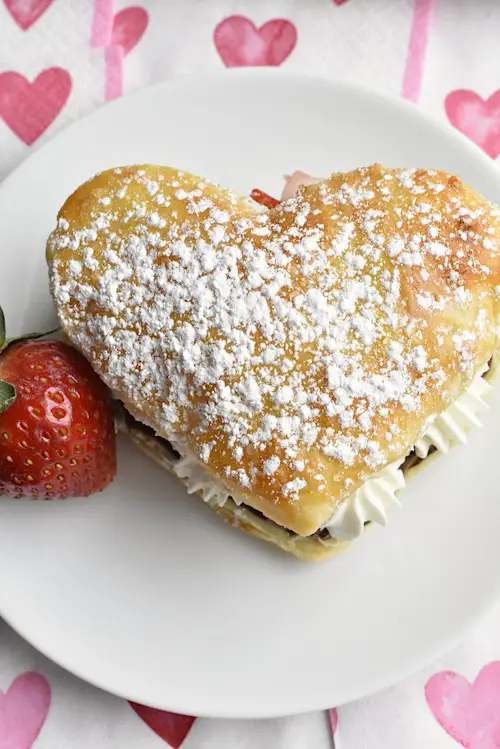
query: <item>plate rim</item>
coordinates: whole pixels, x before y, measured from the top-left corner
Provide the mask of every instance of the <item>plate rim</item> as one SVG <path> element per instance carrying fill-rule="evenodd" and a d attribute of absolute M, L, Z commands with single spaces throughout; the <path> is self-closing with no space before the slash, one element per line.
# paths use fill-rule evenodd
<path fill-rule="evenodd" d="M 151 95 L 152 90 L 167 92 L 173 89 L 181 89 L 191 86 L 218 84 L 230 79 L 274 81 L 285 85 L 306 84 L 328 87 L 333 97 L 338 91 L 373 100 L 403 111 L 443 132 L 463 149 L 467 150 L 498 183 L 500 192 L 500 171 L 496 163 L 462 133 L 415 104 L 387 93 L 371 89 L 366 86 L 339 80 L 333 77 L 296 72 L 272 68 L 232 68 L 198 74 L 181 75 L 143 87 L 104 105 L 76 120 L 42 144 L 6 176 L 0 184 L 0 203 L 4 196 L 18 180 L 23 180 L 25 171 L 33 169 L 33 162 L 44 157 L 45 152 L 56 149 L 61 141 L 79 127 L 85 127 L 87 122 L 100 117 L 102 112 L 127 106 L 129 102 Z M 110 684 L 109 680 L 87 672 L 84 666 L 73 665 L 66 655 L 55 652 L 53 647 L 44 647 L 43 634 L 38 637 L 26 632 L 22 621 L 18 621 L 15 615 L 3 612 L 4 606 L 0 600 L 0 615 L 9 626 L 40 653 L 68 672 L 88 683 L 120 698 L 158 709 L 209 718 L 265 719 L 288 716 L 302 712 L 326 710 L 333 706 L 326 694 L 320 699 L 302 699 L 300 708 L 295 704 L 287 708 L 255 711 L 250 705 L 248 710 L 217 710 L 201 706 L 195 709 L 169 699 L 169 708 L 155 699 L 144 700 L 140 695 L 131 695 Z M 473 631 L 478 622 L 495 607 L 497 601 L 494 597 L 476 610 L 455 632 L 455 636 L 442 638 L 429 649 L 424 663 L 414 656 L 407 659 L 384 679 L 372 677 L 365 681 L 366 688 L 353 694 L 346 693 L 346 698 L 340 704 L 364 698 L 375 691 L 383 690 L 411 675 L 440 657 Z M 500 596 L 500 579 L 497 590 Z M 76 657 L 83 665 L 84 659 Z"/>

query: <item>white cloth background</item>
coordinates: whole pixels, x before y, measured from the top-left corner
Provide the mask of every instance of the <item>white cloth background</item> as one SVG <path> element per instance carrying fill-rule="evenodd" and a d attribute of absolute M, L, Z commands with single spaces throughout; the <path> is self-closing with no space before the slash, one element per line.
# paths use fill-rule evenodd
<path fill-rule="evenodd" d="M 452 119 L 495 158 L 500 152 L 500 98 L 487 101 L 500 87 L 500 3 L 495 0 L 220 0 L 137 0 L 147 13 L 147 26 L 134 48 L 124 56 L 117 47 L 121 37 L 114 31 L 115 54 L 108 54 L 102 44 L 91 45 L 92 26 L 97 4 L 116 13 L 130 6 L 126 0 L 49 0 L 0 0 L 0 178 L 5 177 L 20 161 L 72 121 L 104 103 L 106 96 L 117 95 L 116 74 L 125 92 L 176 75 L 224 67 L 214 43 L 214 30 L 221 21 L 236 14 L 249 17 L 257 28 L 271 19 L 287 19 L 296 29 L 298 43 L 282 64 L 288 69 L 333 76 L 398 95 L 402 92 L 415 6 L 420 14 L 434 5 L 427 55 L 421 81 L 420 104 L 439 118 L 447 118 L 445 100 L 454 90 L 469 89 L 469 94 L 453 94 L 448 111 Z M 370 698 L 339 708 L 335 740 L 337 749 L 453 749 L 459 745 L 473 749 L 500 748 L 500 664 L 500 609 L 490 615 L 465 643 L 442 660 L 396 686 Z M 127 703 L 87 685 L 45 660 L 4 624 L 0 625 L 0 749 L 115 749 L 158 748 L 169 744 L 140 720 Z M 325 749 L 333 745 L 326 713 L 267 721 L 196 720 L 183 744 L 183 749 Z M 26 145 L 12 129 L 7 71 L 16 71 L 32 83 L 41 71 L 54 67 L 65 69 L 72 78 L 71 91 L 57 118 L 32 145 Z M 15 678 L 27 671 L 40 673 L 50 685 L 51 703 L 45 682 L 26 687 L 26 679 L 8 691 Z M 43 106 L 28 86 L 22 95 L 25 107 Z M 115 84 L 105 81 L 114 74 Z"/>

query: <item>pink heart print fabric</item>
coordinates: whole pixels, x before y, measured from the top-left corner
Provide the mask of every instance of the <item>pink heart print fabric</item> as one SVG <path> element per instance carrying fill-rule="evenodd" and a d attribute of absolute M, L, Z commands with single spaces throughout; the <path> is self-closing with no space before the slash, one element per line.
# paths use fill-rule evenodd
<path fill-rule="evenodd" d="M 43 71 L 31 82 L 20 73 L 9 71 L 0 74 L 0 114 L 4 122 L 23 143 L 30 146 L 42 135 L 57 117 L 64 106 L 71 92 L 72 82 L 70 75 L 65 69 L 53 67 Z"/>
<path fill-rule="evenodd" d="M 472 749 L 493 749 L 500 746 L 500 660 L 485 665 L 471 684 L 464 676 L 451 671 L 442 671 L 435 674 L 426 683 L 425 694 L 428 705 L 436 720 L 448 735 L 460 745 Z"/>
<path fill-rule="evenodd" d="M 27 31 L 47 9 L 51 5 L 54 0 L 25 0 L 24 2 L 19 0 L 4 0 L 5 6 L 11 15 L 13 19 L 23 31 Z"/>
<path fill-rule="evenodd" d="M 462 132 L 493 160 L 500 156 L 500 82 L 494 61 L 500 34 L 500 3 L 459 3 L 454 0 L 323 0 L 304 4 L 295 0 L 185 0 L 181 2 L 109 0 L 0 0 L 0 180 L 34 150 L 69 124 L 107 102 L 137 88 L 181 74 L 238 67 L 266 66 L 336 78 L 409 99 Z M 164 746 L 187 749 L 253 749 L 260 747 L 335 749 L 452 749 L 458 745 L 470 749 L 500 749 L 500 611 L 491 614 L 470 639 L 444 659 L 389 690 L 356 703 L 313 714 L 259 722 L 210 720 L 163 711 L 115 698 L 79 681 L 47 661 L 0 621 L 0 749 L 53 749 L 61 745 L 78 749 L 146 749 Z"/>
<path fill-rule="evenodd" d="M 25 672 L 17 675 L 5 693 L 0 692 L 0 747 L 7 749 L 31 749 L 46 721 L 51 701 L 51 692 L 49 684 L 45 677 L 35 672 Z"/>
<path fill-rule="evenodd" d="M 485 100 L 476 92 L 469 90 L 457 90 L 449 93 L 445 100 L 445 109 L 450 123 L 472 140 L 490 156 L 495 160 L 500 154 L 500 90 L 496 91 Z"/>
<path fill-rule="evenodd" d="M 297 42 L 297 30 L 294 24 L 286 19 L 276 19 L 270 20 L 257 28 L 251 19 L 244 16 L 230 16 L 219 23 L 214 32 L 214 44 L 223 62 L 226 67 L 263 66 L 279 66 L 287 59 L 292 52 Z"/>

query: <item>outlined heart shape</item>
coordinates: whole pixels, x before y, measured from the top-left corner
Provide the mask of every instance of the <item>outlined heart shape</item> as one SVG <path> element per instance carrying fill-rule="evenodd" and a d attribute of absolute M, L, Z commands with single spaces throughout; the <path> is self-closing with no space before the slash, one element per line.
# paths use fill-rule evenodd
<path fill-rule="evenodd" d="M 51 702 L 51 692 L 49 683 L 41 674 L 34 672 L 26 672 L 16 677 L 9 688 L 5 693 L 0 692 L 0 748 L 5 749 L 30 749 L 37 738 L 46 720 Z"/>
<path fill-rule="evenodd" d="M 145 32 L 148 25 L 149 17 L 147 12 L 144 8 L 137 6 L 134 6 L 123 9 L 114 16 L 110 44 L 120 46 L 123 50 L 123 54 L 126 55 L 135 47 L 142 37 Z"/>
<path fill-rule="evenodd" d="M 471 685 L 467 679 L 459 674 L 449 671 L 439 672 L 430 678 L 425 687 L 425 696 L 430 709 L 437 721 L 450 737 L 467 749 L 498 749 L 500 745 L 500 661 L 488 663 L 480 672 Z"/>
<path fill-rule="evenodd" d="M 23 31 L 28 30 L 45 12 L 54 0 L 3 0 L 5 6 L 8 11 L 14 20 Z"/>
<path fill-rule="evenodd" d="M 65 69 L 53 67 L 41 72 L 32 83 L 19 73 L 10 71 L 0 74 L 0 116 L 14 133 L 27 145 L 32 145 L 46 130 L 56 118 L 65 104 L 71 91 L 72 82 L 69 74 Z"/>
<path fill-rule="evenodd" d="M 261 66 L 279 66 L 286 60 L 293 50 L 297 41 L 297 30 L 293 23 L 285 19 L 274 19 L 257 28 L 251 20 L 243 16 L 232 16 L 225 19 L 216 26 L 214 33 L 214 42 L 217 50 L 224 64 L 228 67 Z"/>
<path fill-rule="evenodd" d="M 129 704 L 143 722 L 162 739 L 175 749 L 179 749 L 190 730 L 196 718 L 189 716 L 174 713 L 160 710 L 141 705 L 130 701 Z"/>
<path fill-rule="evenodd" d="M 500 90 L 493 93 L 488 99 L 484 100 L 475 91 L 465 90 L 457 90 L 450 93 L 445 100 L 445 110 L 449 120 L 456 128 L 466 135 L 486 152 L 490 156 L 495 159 L 500 155 Z"/>

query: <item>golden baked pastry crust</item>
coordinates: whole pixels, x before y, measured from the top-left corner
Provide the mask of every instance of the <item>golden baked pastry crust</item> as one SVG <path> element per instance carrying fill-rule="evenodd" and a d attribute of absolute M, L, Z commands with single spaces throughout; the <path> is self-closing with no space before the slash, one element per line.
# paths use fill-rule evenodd
<path fill-rule="evenodd" d="M 161 166 L 135 166 L 104 172 L 80 187 L 62 207 L 47 249 L 53 298 L 65 332 L 133 415 L 183 451 L 196 455 L 236 496 L 278 524 L 306 537 L 317 531 L 348 496 L 384 466 L 410 451 L 427 420 L 460 396 L 497 347 L 500 224 L 498 211 L 457 178 L 427 170 L 389 170 L 375 164 L 302 188 L 294 198 L 265 213 L 249 201 L 194 176 Z"/>

